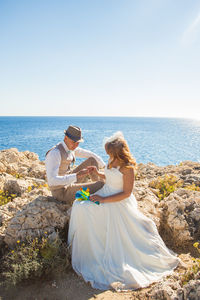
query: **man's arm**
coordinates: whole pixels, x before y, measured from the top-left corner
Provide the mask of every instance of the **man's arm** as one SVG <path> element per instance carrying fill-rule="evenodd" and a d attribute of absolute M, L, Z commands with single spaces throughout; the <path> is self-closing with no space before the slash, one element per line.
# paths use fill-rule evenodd
<path fill-rule="evenodd" d="M 47 179 L 49 186 L 64 185 L 69 185 L 77 181 L 77 176 L 75 173 L 71 174 L 68 174 L 63 176 L 59 176 L 58 173 L 61 160 L 61 158 L 60 151 L 57 149 L 53 149 L 48 153 L 46 157 L 45 162 L 46 169 Z"/>
<path fill-rule="evenodd" d="M 82 148 L 78 147 L 79 148 L 76 148 L 74 152 L 75 154 L 75 156 L 82 158 L 87 158 L 92 157 L 96 159 L 98 163 L 99 168 L 104 168 L 106 164 L 105 163 L 100 156 L 99 156 L 93 152 L 88 150 L 86 150 Z"/>
<path fill-rule="evenodd" d="M 86 169 L 83 169 L 76 173 L 69 174 L 62 176 L 60 176 L 58 175 L 61 158 L 60 151 L 57 149 L 52 149 L 47 155 L 45 160 L 45 164 L 46 168 L 47 179 L 49 186 L 54 186 L 61 185 L 66 186 L 64 185 L 69 185 L 75 182 L 83 177 L 90 172 Z"/>

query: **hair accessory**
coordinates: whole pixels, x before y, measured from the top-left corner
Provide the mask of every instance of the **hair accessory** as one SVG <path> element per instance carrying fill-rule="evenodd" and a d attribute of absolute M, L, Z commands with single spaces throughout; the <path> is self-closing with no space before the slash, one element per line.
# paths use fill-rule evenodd
<path fill-rule="evenodd" d="M 115 132 L 111 137 L 108 137 L 104 138 L 103 142 L 103 146 L 105 146 L 106 143 L 110 143 L 118 139 L 124 139 L 123 133 L 120 131 Z"/>

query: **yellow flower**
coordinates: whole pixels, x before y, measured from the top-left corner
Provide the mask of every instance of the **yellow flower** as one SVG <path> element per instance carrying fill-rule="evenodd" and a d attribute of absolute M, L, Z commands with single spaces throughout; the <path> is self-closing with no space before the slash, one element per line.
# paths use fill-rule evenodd
<path fill-rule="evenodd" d="M 47 234 L 46 230 L 44 233 Z"/>
<path fill-rule="evenodd" d="M 196 248 L 198 248 L 199 244 L 200 243 L 196 242 L 192 245 Z"/>
<path fill-rule="evenodd" d="M 12 250 L 11 253 L 14 253 L 14 250 Z"/>
<path fill-rule="evenodd" d="M 31 186 L 28 186 L 27 192 L 29 192 L 33 189 L 32 188 Z"/>
<path fill-rule="evenodd" d="M 17 240 L 18 245 L 20 242 L 20 240 Z"/>

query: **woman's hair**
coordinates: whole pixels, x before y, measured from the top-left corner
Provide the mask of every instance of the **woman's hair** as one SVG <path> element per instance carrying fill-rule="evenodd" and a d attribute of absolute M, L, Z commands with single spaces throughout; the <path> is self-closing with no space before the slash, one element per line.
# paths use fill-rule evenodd
<path fill-rule="evenodd" d="M 114 136 L 107 140 L 105 144 L 105 148 L 108 154 L 110 155 L 111 159 L 109 163 L 108 164 L 108 168 L 112 168 L 114 160 L 116 159 L 119 161 L 120 165 L 120 167 L 124 166 L 128 167 L 129 166 L 134 166 L 132 167 L 136 168 L 136 161 L 130 152 L 128 145 L 122 134 L 118 132 L 118 133 L 114 135 Z"/>

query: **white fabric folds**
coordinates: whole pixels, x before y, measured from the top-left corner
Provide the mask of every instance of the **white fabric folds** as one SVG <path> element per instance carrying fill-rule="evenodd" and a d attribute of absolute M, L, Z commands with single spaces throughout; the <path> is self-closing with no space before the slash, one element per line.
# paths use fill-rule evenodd
<path fill-rule="evenodd" d="M 160 279 L 165 275 L 169 275 L 178 264 L 180 260 L 167 248 L 158 233 L 155 223 L 150 219 L 145 216 L 138 210 L 136 199 L 132 193 L 130 197 L 118 202 L 110 203 L 106 203 L 98 205 L 89 201 L 75 201 L 72 208 L 69 229 L 68 242 L 72 247 L 72 267 L 78 274 L 83 276 L 84 280 L 91 283 L 92 287 L 102 290 L 106 290 L 112 287 L 117 290 L 136 289 L 147 286 L 151 283 Z M 114 168 L 110 169 L 105 169 L 106 181 L 105 186 L 95 194 L 103 196 L 115 194 L 123 190 L 123 174 L 117 169 Z"/>

